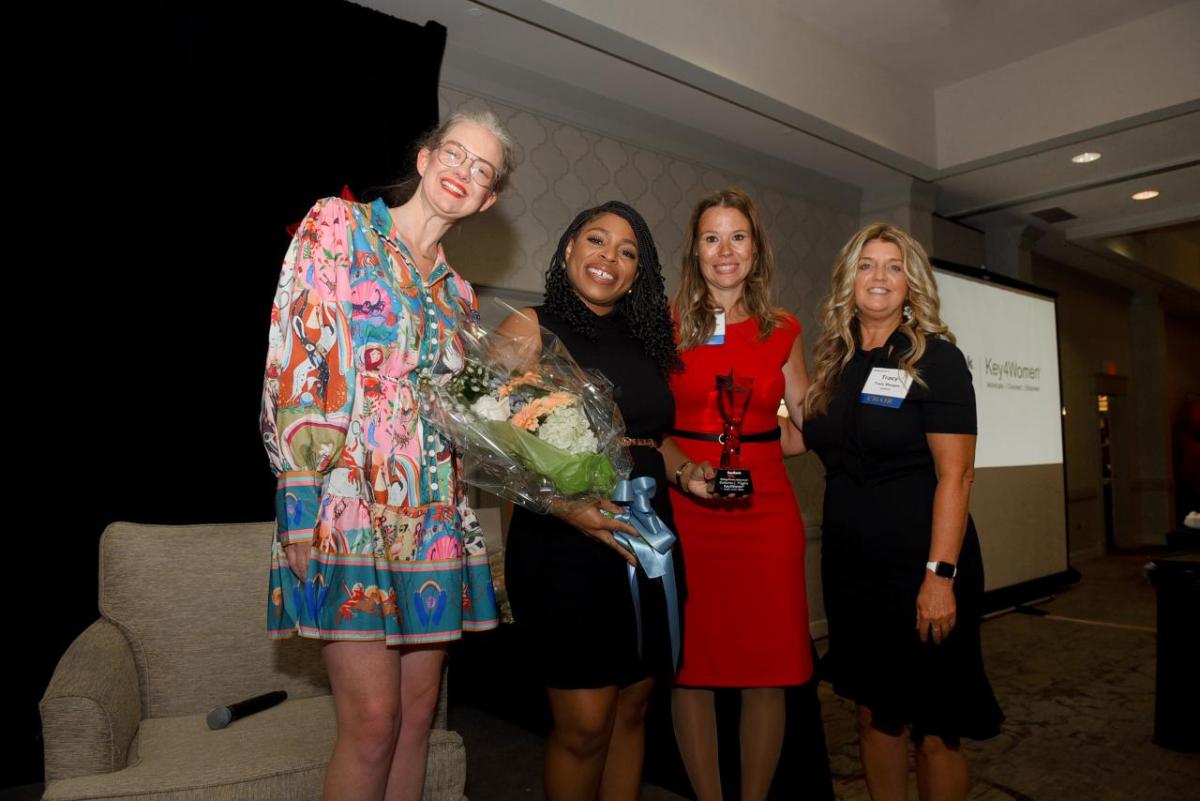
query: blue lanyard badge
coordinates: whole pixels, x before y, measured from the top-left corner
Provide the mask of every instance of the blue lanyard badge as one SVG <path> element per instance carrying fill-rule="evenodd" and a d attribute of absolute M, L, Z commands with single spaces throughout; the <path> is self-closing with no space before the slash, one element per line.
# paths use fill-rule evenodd
<path fill-rule="evenodd" d="M 706 341 L 705 345 L 719 345 L 724 344 L 726 324 L 724 309 L 715 313 L 715 323 L 713 335 Z"/>
<path fill-rule="evenodd" d="M 890 408 L 899 408 L 907 395 L 912 379 L 908 373 L 898 368 L 885 368 L 875 367 L 871 372 L 863 386 L 860 396 L 860 403 Z"/>

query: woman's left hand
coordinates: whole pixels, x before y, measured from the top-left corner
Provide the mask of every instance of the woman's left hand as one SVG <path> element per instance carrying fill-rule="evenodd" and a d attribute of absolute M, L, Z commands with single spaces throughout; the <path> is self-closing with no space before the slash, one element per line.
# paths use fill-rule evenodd
<path fill-rule="evenodd" d="M 632 525 L 616 518 L 625 510 L 607 498 L 594 501 L 555 501 L 552 505 L 550 512 L 588 536 L 593 538 L 613 549 L 633 567 L 637 566 L 636 557 L 614 538 L 613 532 L 618 531 L 640 538 L 640 533 Z"/>
<path fill-rule="evenodd" d="M 717 497 L 713 493 L 713 483 L 715 476 L 715 470 L 711 463 L 706 460 L 692 464 L 688 472 L 685 484 L 687 494 L 706 500 L 711 500 Z"/>
<path fill-rule="evenodd" d="M 956 624 L 956 601 L 953 591 L 953 580 L 939 577 L 927 571 L 916 601 L 917 616 L 916 625 L 921 641 L 926 643 L 932 637 L 934 644 L 941 644 L 949 635 Z"/>

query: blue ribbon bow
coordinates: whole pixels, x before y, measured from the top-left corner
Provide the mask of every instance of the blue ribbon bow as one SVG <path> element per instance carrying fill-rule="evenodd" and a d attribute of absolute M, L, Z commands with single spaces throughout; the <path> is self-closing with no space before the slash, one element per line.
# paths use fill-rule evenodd
<path fill-rule="evenodd" d="M 678 667 L 680 652 L 680 619 L 674 565 L 670 551 L 677 538 L 652 509 L 650 500 L 656 493 L 656 480 L 652 477 L 646 476 L 630 480 L 621 480 L 613 492 L 612 500 L 627 509 L 615 518 L 633 526 L 640 536 L 635 537 L 625 532 L 613 531 L 614 538 L 634 555 L 649 579 L 663 578 L 674 667 Z M 636 620 L 639 658 L 642 653 L 642 620 L 640 596 L 635 566 L 628 564 L 627 569 Z"/>

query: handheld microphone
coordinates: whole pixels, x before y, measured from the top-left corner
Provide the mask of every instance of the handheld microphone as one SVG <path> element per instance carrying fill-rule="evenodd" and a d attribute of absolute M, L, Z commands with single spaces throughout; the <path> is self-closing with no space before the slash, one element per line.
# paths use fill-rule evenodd
<path fill-rule="evenodd" d="M 228 705 L 215 707 L 207 714 L 207 725 L 212 730 L 223 729 L 231 723 L 247 716 L 266 710 L 283 702 L 287 697 L 287 691 L 278 690 L 270 692 Z"/>

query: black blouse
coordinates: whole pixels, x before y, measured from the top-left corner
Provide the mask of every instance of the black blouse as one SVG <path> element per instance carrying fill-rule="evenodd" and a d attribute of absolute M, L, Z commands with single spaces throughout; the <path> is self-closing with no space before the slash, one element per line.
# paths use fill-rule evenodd
<path fill-rule="evenodd" d="M 926 340 L 926 351 L 915 367 L 924 385 L 914 379 L 898 409 L 865 403 L 859 398 L 873 368 L 896 368 L 911 346 L 909 340 L 897 329 L 883 346 L 869 351 L 857 350 L 844 368 L 826 413 L 806 420 L 804 430 L 806 444 L 819 455 L 826 468 L 828 481 L 844 476 L 864 485 L 878 484 L 908 473 L 933 469 L 933 461 L 925 435 L 929 433 L 977 434 L 977 420 L 971 375 L 962 352 L 947 340 L 931 337 Z"/>

